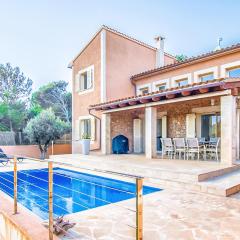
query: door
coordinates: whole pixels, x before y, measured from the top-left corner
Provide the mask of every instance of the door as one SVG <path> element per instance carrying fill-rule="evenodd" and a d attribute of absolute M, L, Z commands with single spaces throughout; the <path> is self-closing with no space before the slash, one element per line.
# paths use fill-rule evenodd
<path fill-rule="evenodd" d="M 160 139 L 163 137 L 162 134 L 162 119 L 157 119 L 157 151 L 161 151 L 162 150 L 161 141 Z"/>
<path fill-rule="evenodd" d="M 210 138 L 219 137 L 220 137 L 221 127 L 221 119 L 220 114 L 208 114 L 206 115 L 202 115 L 201 118 L 201 137 L 205 137 L 205 139 L 209 140 Z"/>

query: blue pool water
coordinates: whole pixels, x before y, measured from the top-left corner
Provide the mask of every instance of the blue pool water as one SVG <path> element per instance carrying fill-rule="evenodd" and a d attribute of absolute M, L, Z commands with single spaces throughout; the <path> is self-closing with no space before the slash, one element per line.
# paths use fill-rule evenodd
<path fill-rule="evenodd" d="M 54 181 L 53 190 L 53 202 L 54 214 L 58 216 L 74 213 L 121 201 L 133 198 L 135 197 L 135 184 L 117 180 L 94 175 L 83 173 L 61 168 L 54 168 L 53 183 Z M 48 169 L 40 169 L 38 170 L 28 170 L 18 171 L 18 201 L 23 205 L 39 216 L 43 219 L 47 219 L 48 215 Z M 13 197 L 13 172 L 0 172 L 0 189 L 12 197 Z M 162 190 L 161 189 L 145 186 L 144 186 L 143 191 L 143 195 Z"/>

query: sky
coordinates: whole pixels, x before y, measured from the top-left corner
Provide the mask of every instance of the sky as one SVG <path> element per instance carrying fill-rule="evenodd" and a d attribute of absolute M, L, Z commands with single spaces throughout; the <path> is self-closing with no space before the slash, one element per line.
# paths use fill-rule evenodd
<path fill-rule="evenodd" d="M 60 80 L 71 81 L 71 70 L 67 68 L 68 63 L 74 58 L 100 27 L 104 24 L 154 46 L 154 37 L 162 34 L 165 38 L 165 51 L 173 55 L 182 54 L 189 56 L 193 56 L 213 50 L 216 46 L 218 36 L 223 38 L 222 47 L 240 42 L 240 0 L 203 0 L 199 1 L 185 0 L 89 0 L 40 0 L 36 1 L 30 0 L 0 0 L 0 64 L 9 62 L 14 66 L 19 66 L 26 76 L 34 80 L 34 90 L 51 81 L 56 81 Z"/>

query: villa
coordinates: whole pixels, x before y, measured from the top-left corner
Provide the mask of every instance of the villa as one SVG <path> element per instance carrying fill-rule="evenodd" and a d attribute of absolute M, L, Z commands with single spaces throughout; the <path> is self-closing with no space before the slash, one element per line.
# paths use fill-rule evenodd
<path fill-rule="evenodd" d="M 155 37 L 156 47 L 151 46 L 108 27 L 102 26 L 89 42 L 73 60 L 70 65 L 72 69 L 73 95 L 73 140 L 80 140 L 83 133 L 91 134 L 91 150 L 100 150 L 104 154 L 112 154 L 112 141 L 115 136 L 124 135 L 129 141 L 129 153 L 138 154 L 145 154 L 146 159 L 157 158 L 162 149 L 160 138 L 219 138 L 220 162 L 232 166 L 239 157 L 239 121 L 240 113 L 239 108 L 240 66 L 240 44 L 225 48 L 217 47 L 214 51 L 181 61 L 164 51 L 164 37 Z M 81 147 L 78 141 L 74 141 L 72 147 L 72 153 L 81 153 Z"/>

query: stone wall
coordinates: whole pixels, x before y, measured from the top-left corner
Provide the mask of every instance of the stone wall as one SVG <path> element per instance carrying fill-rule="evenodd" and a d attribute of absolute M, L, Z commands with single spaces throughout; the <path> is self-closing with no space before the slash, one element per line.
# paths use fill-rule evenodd
<path fill-rule="evenodd" d="M 188 114 L 192 113 L 192 108 L 204 107 L 211 106 L 211 99 L 214 99 L 214 104 L 219 106 L 220 102 L 219 98 L 209 98 L 207 99 L 202 99 L 193 101 L 189 101 L 181 103 L 168 104 L 163 106 L 159 106 L 158 108 L 158 112 L 167 112 L 167 136 L 172 138 L 175 137 L 186 137 L 186 114 Z"/>
<path fill-rule="evenodd" d="M 136 110 L 134 111 L 124 111 L 116 113 L 112 113 L 111 116 L 111 139 L 112 139 L 116 136 L 121 134 L 127 137 L 129 141 L 129 151 L 132 152 L 133 150 L 133 119 L 138 118 L 139 118 L 139 116 L 143 114 L 143 111 L 141 110 Z"/>

